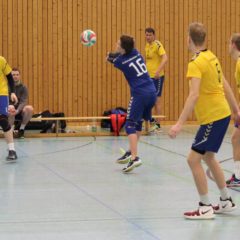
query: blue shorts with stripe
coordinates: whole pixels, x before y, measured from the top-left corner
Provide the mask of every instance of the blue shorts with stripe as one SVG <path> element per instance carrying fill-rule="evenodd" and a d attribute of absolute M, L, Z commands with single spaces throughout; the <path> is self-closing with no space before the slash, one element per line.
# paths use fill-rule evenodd
<path fill-rule="evenodd" d="M 153 81 L 155 86 L 156 90 L 157 97 L 160 97 L 162 95 L 162 91 L 165 77 L 163 76 L 162 76 L 158 79 L 152 78 Z"/>
<path fill-rule="evenodd" d="M 212 152 L 217 153 L 221 145 L 226 132 L 230 121 L 230 116 L 229 116 L 225 118 L 205 125 L 201 125 L 196 135 L 191 149 L 201 154 L 205 154 L 207 152 Z"/>
<path fill-rule="evenodd" d="M 137 122 L 142 121 L 142 119 L 146 120 L 150 120 L 152 115 L 151 113 L 152 111 L 153 106 L 155 105 L 156 99 L 156 94 L 154 93 L 147 95 L 132 96 L 129 102 L 127 113 L 127 120 L 132 120 L 130 121 Z"/>
<path fill-rule="evenodd" d="M 8 110 L 9 100 L 8 96 L 0 96 L 0 114 L 3 115 L 8 116 Z"/>

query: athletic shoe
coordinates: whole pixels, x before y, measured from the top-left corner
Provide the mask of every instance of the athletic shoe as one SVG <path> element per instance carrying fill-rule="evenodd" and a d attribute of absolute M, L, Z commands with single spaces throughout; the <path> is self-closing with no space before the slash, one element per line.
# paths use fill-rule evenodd
<path fill-rule="evenodd" d="M 226 181 L 227 187 L 240 187 L 240 179 L 236 178 L 234 173 L 230 179 Z"/>
<path fill-rule="evenodd" d="M 217 214 L 222 213 L 230 212 L 236 209 L 237 208 L 235 204 L 232 200 L 231 197 L 225 200 L 222 200 L 220 197 L 220 202 L 217 206 L 213 206 L 214 212 L 215 213 Z"/>
<path fill-rule="evenodd" d="M 6 160 L 10 162 L 13 161 L 15 161 L 17 159 L 17 155 L 15 151 L 13 150 L 9 150 L 8 156 L 7 156 Z"/>
<path fill-rule="evenodd" d="M 157 122 L 152 122 L 154 123 L 151 123 L 151 125 L 149 129 L 149 133 L 158 133 L 162 132 L 162 130 L 160 124 L 155 123 Z"/>
<path fill-rule="evenodd" d="M 214 210 L 212 206 L 213 205 L 206 205 L 200 202 L 199 203 L 199 208 L 195 211 L 190 212 L 186 212 L 184 213 L 184 217 L 188 219 L 197 220 L 211 219 L 215 218 Z"/>
<path fill-rule="evenodd" d="M 130 151 L 126 151 L 123 156 L 118 159 L 117 160 L 116 162 L 120 164 L 124 164 L 128 163 L 131 159 L 131 152 Z"/>
<path fill-rule="evenodd" d="M 138 157 L 137 156 L 134 160 L 130 160 L 130 161 L 126 167 L 125 168 L 124 167 L 122 171 L 124 172 L 128 172 L 132 171 L 135 167 L 139 167 L 142 163 L 141 159 Z"/>
<path fill-rule="evenodd" d="M 24 139 L 24 131 L 25 130 L 21 129 L 19 130 L 17 131 L 19 132 L 14 133 L 14 138 L 17 138 Z"/>

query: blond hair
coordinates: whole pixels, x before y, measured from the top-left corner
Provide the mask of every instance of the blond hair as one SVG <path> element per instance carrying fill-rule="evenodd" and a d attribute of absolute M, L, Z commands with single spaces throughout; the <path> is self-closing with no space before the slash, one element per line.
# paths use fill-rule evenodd
<path fill-rule="evenodd" d="M 202 46 L 204 44 L 207 32 L 206 29 L 203 24 L 198 22 L 194 22 L 189 25 L 189 35 L 191 39 L 196 46 Z"/>

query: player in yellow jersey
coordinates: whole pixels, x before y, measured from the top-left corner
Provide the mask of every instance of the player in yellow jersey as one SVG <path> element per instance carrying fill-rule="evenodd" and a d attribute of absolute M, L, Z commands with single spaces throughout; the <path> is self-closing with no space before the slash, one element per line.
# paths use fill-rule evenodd
<path fill-rule="evenodd" d="M 234 173 L 230 179 L 226 182 L 228 187 L 239 187 L 240 185 L 240 126 L 239 124 L 235 124 L 234 133 L 233 131 L 232 140 L 234 164 Z M 233 34 L 230 40 L 229 45 L 229 51 L 231 56 L 235 61 L 236 59 L 236 65 L 235 76 L 237 87 L 240 94 L 240 33 L 235 33 L 237 34 Z"/>
<path fill-rule="evenodd" d="M 18 158 L 17 157 L 14 147 L 13 138 L 13 133 L 10 125 L 8 121 L 8 112 L 13 110 L 8 109 L 9 100 L 8 96 L 10 91 L 10 97 L 13 102 L 17 103 L 17 98 L 14 92 L 14 81 L 11 73 L 12 69 L 11 68 L 4 57 L 0 56 L 0 125 L 4 133 L 4 136 L 6 140 L 8 145 L 9 151 L 7 158 L 8 161 L 14 161 Z"/>
<path fill-rule="evenodd" d="M 164 81 L 165 77 L 164 76 L 164 68 L 168 60 L 168 58 L 164 48 L 161 42 L 155 39 L 155 30 L 152 28 L 146 28 L 145 31 L 145 35 L 147 43 L 146 44 L 145 48 L 146 66 L 151 79 L 153 79 L 157 94 L 157 100 L 155 104 L 155 110 L 157 115 L 161 115 L 161 98 Z M 152 121 L 150 132 L 159 131 L 160 129 L 160 119 L 156 119 L 156 122 Z"/>
<path fill-rule="evenodd" d="M 231 115 L 230 106 L 233 111 L 236 121 L 240 122 L 240 112 L 232 91 L 228 83 L 225 79 L 218 59 L 210 50 L 206 49 L 205 41 L 206 35 L 205 27 L 200 23 L 193 23 L 189 25 L 188 48 L 194 55 L 188 65 L 187 76 L 190 86 L 190 91 L 183 110 L 176 124 L 170 128 L 169 134 L 171 138 L 175 138 L 177 134 L 181 131 L 183 125 L 194 108 L 196 117 L 200 125 L 200 127 L 195 137 L 187 160 L 193 175 L 200 198 L 199 208 L 195 211 L 184 213 L 185 218 L 192 219 L 210 219 L 215 217 L 215 213 L 220 213 L 232 211 L 236 208 L 227 190 L 224 175 L 219 163 L 215 158 L 215 153 L 217 153 L 221 145 L 229 124 Z M 215 206 L 211 205 L 208 195 L 207 179 L 201 163 L 203 159 L 213 175 L 221 195 L 219 205 Z"/>

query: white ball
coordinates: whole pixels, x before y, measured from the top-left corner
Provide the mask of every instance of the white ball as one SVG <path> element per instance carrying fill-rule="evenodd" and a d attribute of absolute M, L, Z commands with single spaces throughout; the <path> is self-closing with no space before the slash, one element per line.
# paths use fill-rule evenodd
<path fill-rule="evenodd" d="M 91 46 L 95 44 L 96 42 L 96 36 L 95 32 L 89 29 L 88 29 L 86 30 L 85 30 L 81 33 L 80 40 L 83 45 L 86 46 L 90 47 Z"/>

